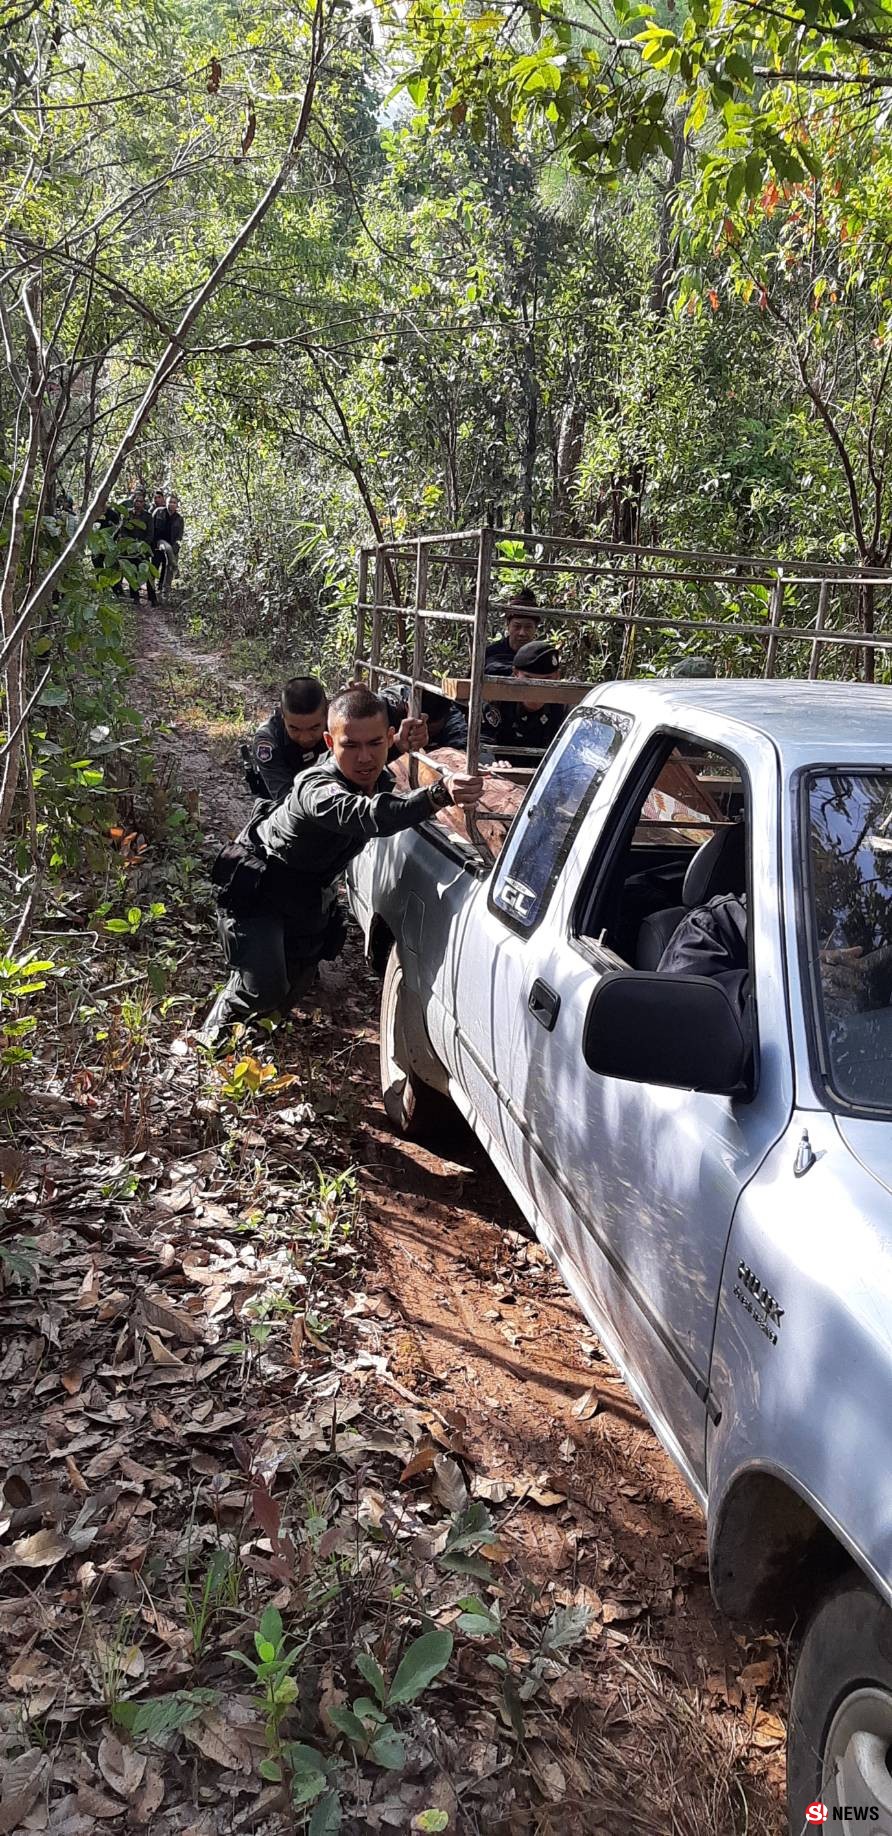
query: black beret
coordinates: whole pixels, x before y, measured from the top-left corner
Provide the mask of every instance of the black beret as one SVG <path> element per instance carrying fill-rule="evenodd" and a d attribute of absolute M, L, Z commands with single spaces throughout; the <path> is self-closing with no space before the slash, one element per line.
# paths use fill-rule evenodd
<path fill-rule="evenodd" d="M 514 655 L 513 666 L 515 672 L 523 672 L 543 676 L 551 676 L 558 675 L 560 671 L 560 657 L 553 645 L 542 640 L 533 640 L 520 648 Z"/>

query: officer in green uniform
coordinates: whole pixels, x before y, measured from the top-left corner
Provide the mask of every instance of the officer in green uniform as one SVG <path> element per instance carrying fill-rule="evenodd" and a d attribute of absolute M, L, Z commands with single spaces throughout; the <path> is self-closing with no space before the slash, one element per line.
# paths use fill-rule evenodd
<path fill-rule="evenodd" d="M 256 733 L 250 748 L 242 748 L 245 773 L 249 788 L 255 796 L 278 800 L 290 790 L 297 773 L 318 762 L 325 754 L 324 736 L 328 706 L 325 688 L 319 679 L 311 676 L 296 676 L 286 682 L 282 690 L 280 704 Z"/>
<path fill-rule="evenodd" d="M 453 700 L 426 688 L 421 694 L 421 712 L 428 725 L 428 737 L 422 748 L 429 753 L 444 748 L 466 749 L 468 736 L 467 719 L 463 712 Z"/>
<path fill-rule="evenodd" d="M 562 724 L 566 711 L 564 704 L 540 702 L 492 702 L 484 706 L 481 739 L 503 761 L 520 766 L 533 766 L 548 747 Z M 560 657 L 553 645 L 538 639 L 521 647 L 514 656 L 512 676 L 520 680 L 534 680 L 554 678 L 560 675 Z"/>
<path fill-rule="evenodd" d="M 297 676 L 286 682 L 282 691 L 280 705 L 258 730 L 251 745 L 243 745 L 241 751 L 246 783 L 254 797 L 278 801 L 290 791 L 296 775 L 324 758 L 326 753 L 325 734 L 328 700 L 325 688 L 317 677 Z M 385 693 L 385 697 L 391 712 L 393 726 L 398 729 L 393 746 L 394 754 L 418 748 L 427 738 L 426 723 L 405 718 L 405 706 L 394 695 Z"/>
<path fill-rule="evenodd" d="M 473 805 L 483 792 L 480 777 L 447 773 L 432 786 L 404 794 L 396 793 L 386 761 L 394 735 L 386 702 L 364 686 L 349 688 L 334 699 L 328 710 L 325 761 L 301 772 L 289 792 L 273 810 L 250 822 L 235 842 L 223 849 L 213 869 L 219 908 L 218 927 L 230 975 L 197 1037 L 202 1043 L 213 1046 L 233 1023 L 288 1010 L 309 984 L 317 963 L 339 955 L 346 934 L 337 901 L 337 882 L 349 862 L 371 839 L 418 826 L 446 804 Z"/>
<path fill-rule="evenodd" d="M 509 596 L 502 607 L 505 623 L 505 631 L 502 637 L 488 644 L 485 651 L 485 674 L 511 674 L 515 657 L 520 648 L 535 640 L 542 615 L 538 610 L 535 593 L 528 587 L 524 587 Z"/>

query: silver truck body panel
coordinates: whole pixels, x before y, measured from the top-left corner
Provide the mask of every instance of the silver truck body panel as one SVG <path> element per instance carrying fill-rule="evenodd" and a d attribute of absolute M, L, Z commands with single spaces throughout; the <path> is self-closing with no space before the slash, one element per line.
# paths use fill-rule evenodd
<path fill-rule="evenodd" d="M 417 1004 L 422 1059 L 429 1048 L 448 1074 L 449 1088 L 708 1513 L 712 1531 L 724 1500 L 745 1474 L 770 1471 L 806 1500 L 892 1602 L 892 1118 L 833 1114 L 812 1071 L 803 973 L 797 819 L 800 774 L 807 768 L 889 766 L 892 749 L 892 693 L 858 685 L 714 682 L 605 685 L 588 703 L 626 712 L 634 723 L 577 832 L 543 917 L 534 930 L 521 935 L 490 902 L 490 884 L 420 832 L 373 845 L 351 867 L 352 904 L 366 931 L 382 922 L 399 945 L 407 989 Z M 583 1023 L 597 978 L 617 960 L 573 936 L 573 909 L 614 807 L 655 733 L 684 734 L 735 756 L 748 781 L 752 955 L 758 1020 L 758 1080 L 751 1102 L 594 1076 L 581 1052 Z M 530 989 L 538 979 L 560 994 L 558 1016 L 547 1032 L 529 1010 Z M 803 1174 L 796 1157 L 804 1131 L 815 1159 Z M 528 796 L 529 807 L 550 770 L 547 758 Z"/>

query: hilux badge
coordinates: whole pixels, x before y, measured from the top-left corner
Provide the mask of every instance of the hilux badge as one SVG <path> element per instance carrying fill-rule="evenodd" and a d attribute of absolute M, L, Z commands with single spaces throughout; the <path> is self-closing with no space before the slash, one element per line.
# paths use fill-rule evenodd
<path fill-rule="evenodd" d="M 734 1290 L 735 1296 L 752 1316 L 756 1324 L 773 1343 L 777 1344 L 777 1332 L 772 1328 L 779 1326 L 785 1311 L 750 1267 L 741 1259 L 737 1269 L 738 1282 Z"/>

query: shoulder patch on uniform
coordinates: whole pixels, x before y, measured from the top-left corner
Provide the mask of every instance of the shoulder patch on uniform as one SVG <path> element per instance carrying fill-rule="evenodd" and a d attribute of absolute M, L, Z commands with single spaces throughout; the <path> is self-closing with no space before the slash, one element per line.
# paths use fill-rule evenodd
<path fill-rule="evenodd" d="M 486 704 L 484 711 L 487 726 L 494 728 L 498 728 L 501 724 L 501 715 L 495 704 Z"/>
<path fill-rule="evenodd" d="M 266 763 L 270 762 L 273 756 L 273 746 L 266 742 L 262 742 L 255 747 L 256 757 L 259 763 Z"/>

